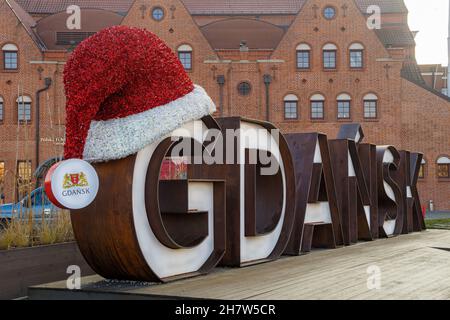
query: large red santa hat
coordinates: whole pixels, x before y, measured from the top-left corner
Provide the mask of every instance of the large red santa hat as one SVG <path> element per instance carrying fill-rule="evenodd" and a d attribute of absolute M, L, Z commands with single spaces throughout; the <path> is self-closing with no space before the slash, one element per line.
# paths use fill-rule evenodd
<path fill-rule="evenodd" d="M 78 158 L 93 162 L 101 162 L 123 158 L 136 153 L 148 145 L 167 135 L 185 123 L 199 119 L 214 112 L 216 108 L 211 99 L 202 88 L 193 84 L 177 57 L 165 43 L 152 33 L 145 30 L 123 26 L 116 26 L 102 31 L 84 41 L 75 49 L 67 63 L 64 73 L 64 81 L 67 99 L 65 159 Z"/>

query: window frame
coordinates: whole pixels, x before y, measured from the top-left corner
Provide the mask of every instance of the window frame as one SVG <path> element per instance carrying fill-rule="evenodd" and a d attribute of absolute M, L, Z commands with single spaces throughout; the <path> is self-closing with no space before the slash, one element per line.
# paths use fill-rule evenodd
<path fill-rule="evenodd" d="M 19 70 L 19 55 L 18 50 L 2 50 L 2 59 L 3 63 L 2 66 L 3 70 L 9 72 L 13 72 Z M 16 64 L 15 68 L 7 68 L 6 63 L 7 58 L 6 57 L 7 54 L 15 54 L 15 60 Z"/>
<path fill-rule="evenodd" d="M 249 97 L 251 95 L 252 91 L 252 86 L 250 82 L 248 81 L 240 81 L 237 85 L 237 89 L 239 96 L 244 97 Z M 248 93 L 245 93 L 247 94 L 241 92 L 241 85 L 248 85 Z"/>
<path fill-rule="evenodd" d="M 437 175 L 438 179 L 450 179 L 450 164 L 439 164 L 438 162 L 437 167 Z M 446 168 L 447 174 L 446 176 L 440 176 L 441 170 L 439 170 L 443 167 Z"/>
<path fill-rule="evenodd" d="M 302 49 L 300 50 L 296 50 L 296 66 L 297 70 L 310 70 L 311 68 L 311 50 Z M 299 64 L 299 54 L 302 53 L 307 53 L 308 57 L 308 67 L 300 67 Z"/>
<path fill-rule="evenodd" d="M 349 65 L 350 69 L 354 70 L 363 69 L 364 69 L 364 62 L 365 64 L 364 57 L 364 49 L 350 49 L 349 52 Z M 361 55 L 361 65 L 359 66 L 352 66 L 352 53 L 360 53 Z"/>
<path fill-rule="evenodd" d="M 338 14 L 336 6 L 328 5 L 324 7 L 322 11 L 322 16 L 323 16 L 325 20 L 330 21 L 336 19 L 336 18 Z M 326 12 L 329 9 L 333 9 L 334 13 L 332 17 L 327 17 Z"/>
<path fill-rule="evenodd" d="M 337 102 L 337 119 L 340 120 L 351 120 L 351 115 L 352 117 L 351 110 L 351 106 L 352 108 L 351 101 L 353 100 L 348 100 L 338 99 Z M 340 117 L 340 104 L 343 103 L 348 103 L 348 117 Z"/>
<path fill-rule="evenodd" d="M 21 124 L 26 124 L 28 125 L 32 123 L 33 117 L 33 106 L 32 99 L 28 96 L 21 96 L 16 99 L 16 108 L 17 122 Z M 21 109 L 22 105 L 24 107 L 23 114 L 25 116 L 25 120 L 20 118 L 21 113 Z M 27 107 L 29 107 L 29 119 L 28 121 L 26 117 L 27 113 Z M 29 101 L 23 101 L 25 98 L 29 99 Z M 20 101 L 21 97 L 22 101 Z"/>
<path fill-rule="evenodd" d="M 30 174 L 29 176 L 29 180 L 23 182 L 28 182 L 26 183 L 31 184 L 33 180 L 33 165 L 32 160 L 17 160 L 16 164 L 16 168 L 15 183 L 17 201 L 21 201 L 24 197 L 21 193 L 19 189 L 19 179 L 21 171 L 20 165 L 25 163 L 27 172 L 27 177 L 25 178 L 28 178 L 28 169 Z"/>
<path fill-rule="evenodd" d="M 164 8 L 160 6 L 154 6 L 151 10 L 151 17 L 154 21 L 159 22 L 163 21 L 165 19 L 166 13 Z M 161 10 L 162 14 L 162 17 L 160 19 L 156 18 L 155 18 L 154 14 L 156 10 Z"/>
<path fill-rule="evenodd" d="M 178 58 L 182 64 L 184 69 L 187 71 L 192 71 L 193 67 L 193 53 L 192 51 L 180 50 L 182 51 L 178 51 Z M 189 60 L 190 67 L 188 68 L 186 68 L 181 57 L 181 55 L 186 55 L 189 54 L 190 58 L 189 57 L 190 61 Z"/>
<path fill-rule="evenodd" d="M 374 99 L 364 99 L 363 102 L 363 111 L 364 119 L 369 120 L 379 119 L 378 118 L 378 108 L 379 104 L 378 100 Z M 366 103 L 375 103 L 375 115 L 374 117 L 370 117 L 366 116 Z"/>
<path fill-rule="evenodd" d="M 337 49 L 323 49 L 322 52 L 322 65 L 323 69 L 328 71 L 331 70 L 337 70 Z M 334 67 L 327 67 L 326 64 L 325 54 L 327 54 L 328 53 L 333 53 L 334 55 Z"/>
<path fill-rule="evenodd" d="M 4 160 L 0 159 L 0 185 L 1 185 L 2 180 L 4 184 L 4 180 L 6 175 L 6 162 Z M 3 165 L 3 169 L 2 167 L 1 165 Z"/>
<path fill-rule="evenodd" d="M 426 175 L 426 163 L 421 163 L 420 166 L 419 172 L 418 179 L 423 180 L 425 179 Z"/>
<path fill-rule="evenodd" d="M 324 120 L 325 118 L 325 100 L 322 100 L 310 99 L 310 119 L 314 121 L 319 120 Z M 313 104 L 315 104 L 316 103 L 321 103 L 322 107 L 322 117 L 314 117 L 313 114 L 314 114 L 313 109 Z"/>
<path fill-rule="evenodd" d="M 291 121 L 295 120 L 299 120 L 299 112 L 298 105 L 299 107 L 298 100 L 289 99 L 285 99 L 284 101 L 283 99 L 283 106 L 284 120 Z M 287 104 L 295 104 L 295 113 L 296 117 L 287 117 Z"/>

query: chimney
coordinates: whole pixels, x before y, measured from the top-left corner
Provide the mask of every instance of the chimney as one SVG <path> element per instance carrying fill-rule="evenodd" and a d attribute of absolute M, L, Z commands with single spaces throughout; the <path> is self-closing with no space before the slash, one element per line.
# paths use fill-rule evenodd
<path fill-rule="evenodd" d="M 249 50 L 248 45 L 247 47 L 247 42 L 246 40 L 242 40 L 240 43 L 240 51 L 243 52 L 248 52 Z"/>

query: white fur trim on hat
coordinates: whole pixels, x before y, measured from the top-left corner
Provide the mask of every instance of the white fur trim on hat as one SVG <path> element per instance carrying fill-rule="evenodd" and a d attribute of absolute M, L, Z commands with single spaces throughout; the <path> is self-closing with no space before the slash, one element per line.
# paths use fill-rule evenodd
<path fill-rule="evenodd" d="M 123 118 L 104 121 L 92 121 L 86 142 L 83 156 L 84 160 L 92 162 L 102 162 L 121 159 L 136 153 L 148 145 L 169 134 L 184 124 L 196 120 L 200 119 L 215 112 L 216 108 L 214 103 L 203 88 L 199 86 L 195 86 L 194 90 L 190 93 L 180 98 L 165 105 L 154 108 L 144 112 Z"/>

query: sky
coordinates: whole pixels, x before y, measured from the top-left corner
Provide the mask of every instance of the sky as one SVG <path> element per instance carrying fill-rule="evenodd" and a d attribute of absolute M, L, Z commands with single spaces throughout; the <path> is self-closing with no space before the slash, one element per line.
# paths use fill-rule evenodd
<path fill-rule="evenodd" d="M 409 10 L 409 26 L 412 31 L 419 31 L 416 40 L 417 45 L 416 50 L 416 56 L 419 64 L 432 64 L 437 63 L 447 66 L 448 56 L 447 51 L 448 26 L 449 12 L 448 8 L 450 0 L 404 0 Z"/>

